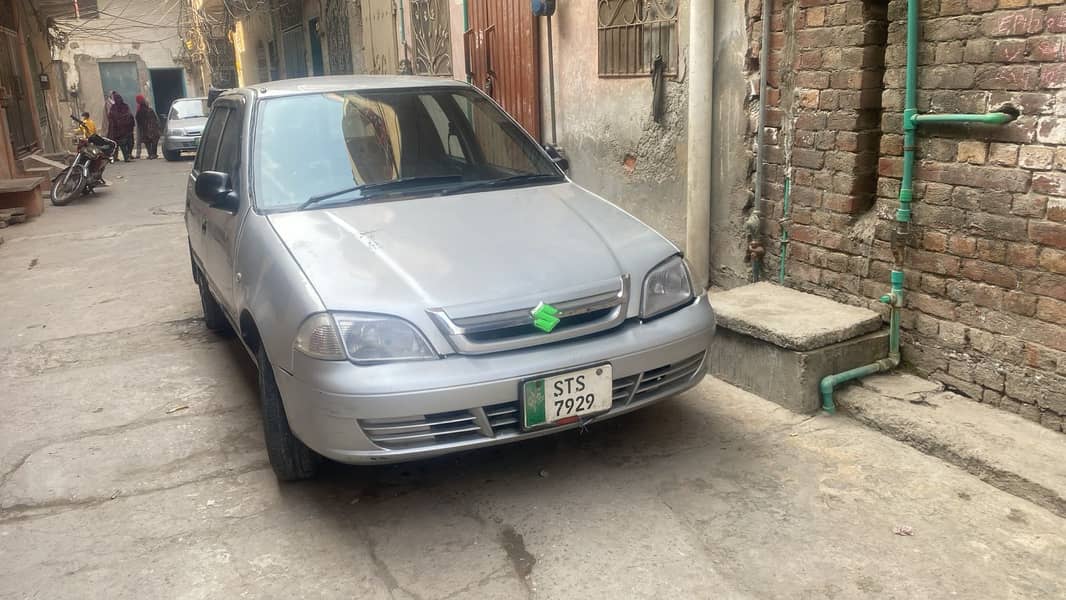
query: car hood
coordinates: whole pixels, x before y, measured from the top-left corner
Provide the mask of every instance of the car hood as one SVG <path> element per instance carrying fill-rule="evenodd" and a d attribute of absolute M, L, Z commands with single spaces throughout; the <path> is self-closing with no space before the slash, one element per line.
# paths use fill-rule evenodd
<path fill-rule="evenodd" d="M 412 319 L 433 307 L 485 314 L 523 307 L 536 297 L 546 302 L 561 301 L 592 285 L 613 281 L 627 273 L 638 287 L 646 271 L 678 249 L 634 217 L 570 182 L 560 184 L 271 214 L 270 222 L 329 310 L 354 310 L 398 315 Z"/>
<path fill-rule="evenodd" d="M 207 117 L 195 117 L 197 118 L 177 119 L 171 119 L 167 121 L 166 128 L 168 132 L 177 129 L 191 129 L 202 130 L 207 121 Z"/>

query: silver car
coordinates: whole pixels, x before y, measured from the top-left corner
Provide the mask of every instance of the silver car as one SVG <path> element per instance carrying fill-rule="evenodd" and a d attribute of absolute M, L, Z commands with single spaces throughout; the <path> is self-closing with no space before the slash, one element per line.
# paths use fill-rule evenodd
<path fill-rule="evenodd" d="M 165 159 L 169 161 L 178 160 L 183 152 L 197 152 L 202 133 L 207 120 L 208 109 L 206 97 L 178 99 L 173 102 L 167 116 L 162 138 L 162 151 Z"/>
<path fill-rule="evenodd" d="M 630 412 L 694 386 L 702 377 L 716 321 L 705 294 L 693 288 L 687 266 L 677 247 L 624 211 L 568 180 L 557 154 L 539 146 L 491 100 L 467 84 L 431 78 L 358 76 L 281 81 L 223 93 L 214 103 L 188 183 L 186 219 L 194 280 L 199 286 L 207 327 L 234 331 L 257 364 L 268 458 L 280 480 L 312 477 L 323 457 L 346 463 L 382 463 L 409 460 L 541 436 Z"/>

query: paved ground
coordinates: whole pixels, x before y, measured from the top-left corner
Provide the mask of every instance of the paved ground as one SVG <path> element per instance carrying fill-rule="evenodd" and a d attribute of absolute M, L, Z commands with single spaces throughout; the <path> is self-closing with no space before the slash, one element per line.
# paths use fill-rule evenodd
<path fill-rule="evenodd" d="M 6 229 L 0 253 L 0 560 L 0 598 L 234 598 L 239 597 L 442 598 L 1066 598 L 1066 520 L 841 416 L 804 419 L 714 380 L 659 406 L 597 426 L 592 430 L 454 458 L 383 468 L 333 467 L 317 482 L 278 486 L 265 462 L 250 364 L 233 343 L 204 332 L 189 271 L 181 214 L 187 163 L 139 162 L 110 169 L 113 186 L 88 201 L 49 210 L 35 222 Z"/>

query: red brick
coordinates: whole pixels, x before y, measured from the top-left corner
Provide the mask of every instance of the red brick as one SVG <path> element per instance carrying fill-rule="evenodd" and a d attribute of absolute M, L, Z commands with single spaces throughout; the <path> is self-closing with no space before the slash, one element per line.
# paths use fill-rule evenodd
<path fill-rule="evenodd" d="M 801 71 L 796 74 L 794 82 L 797 87 L 816 89 L 825 89 L 829 87 L 829 74 L 824 72 L 816 71 Z"/>
<path fill-rule="evenodd" d="M 1039 79 L 1041 87 L 1052 88 L 1062 88 L 1066 87 L 1066 64 L 1060 63 L 1058 64 L 1041 66 Z"/>
<path fill-rule="evenodd" d="M 1061 300 L 1066 301 L 1066 283 L 1064 283 L 1064 279 L 1060 274 L 1023 271 L 1021 274 L 1021 284 L 1020 289 L 1036 294 L 1055 298 Z"/>
<path fill-rule="evenodd" d="M 1040 267 L 1052 273 L 1062 274 L 1066 274 L 1066 252 L 1054 250 L 1055 249 L 1046 248 L 1041 251 L 1039 261 Z M 1066 284 L 1062 284 L 1065 288 Z"/>
<path fill-rule="evenodd" d="M 1045 12 L 1039 9 L 1019 10 L 1021 11 L 999 12 L 985 16 L 982 25 L 982 31 L 987 35 L 994 37 L 1021 37 L 1042 32 L 1045 24 Z"/>
<path fill-rule="evenodd" d="M 824 153 L 820 151 L 808 150 L 809 149 L 795 148 L 792 153 L 792 164 L 801 167 L 805 167 L 813 169 L 821 169 L 824 164 Z"/>
<path fill-rule="evenodd" d="M 980 88 L 992 90 L 1023 90 L 1034 89 L 1043 76 L 1040 67 L 1024 65 L 1012 65 L 1008 66 L 984 66 L 979 69 L 976 76 L 976 85 Z M 1024 56 L 1024 43 L 1020 51 Z"/>
<path fill-rule="evenodd" d="M 902 176 L 903 161 L 902 158 L 890 157 L 880 157 L 878 164 L 878 172 L 881 176 L 898 178 Z"/>
<path fill-rule="evenodd" d="M 976 255 L 976 239 L 971 237 L 952 235 L 948 241 L 948 251 L 958 256 L 968 257 L 972 257 Z"/>
<path fill-rule="evenodd" d="M 1012 266 L 1017 267 L 1033 267 L 1037 266 L 1040 249 L 1037 245 L 1027 244 L 1009 243 L 1007 250 L 1007 263 Z"/>
<path fill-rule="evenodd" d="M 1037 146 L 1023 146 L 1020 151 L 1019 160 L 1019 165 L 1024 168 L 1038 170 L 1045 170 L 1050 169 L 1053 163 L 1054 153 L 1054 149 L 1052 148 Z"/>
<path fill-rule="evenodd" d="M 966 278 L 1010 289 L 1016 287 L 1017 283 L 1017 278 L 1013 269 L 1002 265 L 993 264 L 988 262 L 967 260 L 963 262 L 961 273 Z"/>
<path fill-rule="evenodd" d="M 1019 170 L 985 166 L 977 166 L 957 163 L 951 164 L 937 163 L 929 161 L 920 161 L 916 168 L 916 174 L 920 179 L 944 183 L 1015 192 L 1024 192 L 1028 188 L 1030 177 L 1028 172 Z"/>
<path fill-rule="evenodd" d="M 954 256 L 920 250 L 913 250 L 908 253 L 908 260 L 909 266 L 919 270 L 944 275 L 957 273 L 960 263 L 958 258 Z"/>
<path fill-rule="evenodd" d="M 843 213 L 852 214 L 869 207 L 870 201 L 863 197 L 836 193 L 826 193 L 823 202 L 823 208 Z"/>
<path fill-rule="evenodd" d="M 984 261 L 1002 263 L 1006 261 L 1006 254 L 1007 250 L 1006 243 L 998 240 L 979 239 L 977 247 L 977 258 Z"/>
<path fill-rule="evenodd" d="M 1059 223 L 1047 221 L 1032 221 L 1029 225 L 1029 236 L 1030 240 L 1036 243 L 1050 246 L 1061 249 L 1066 249 L 1066 223 Z"/>
<path fill-rule="evenodd" d="M 937 298 L 921 293 L 913 292 L 907 295 L 907 306 L 927 314 L 946 319 L 955 319 L 955 303 L 947 300 Z"/>
<path fill-rule="evenodd" d="M 1010 63 L 1027 61 L 1025 40 L 998 40 L 993 43 L 992 56 L 992 62 L 1003 62 Z"/>
<path fill-rule="evenodd" d="M 1047 12 L 1046 21 L 1047 31 L 1051 33 L 1062 33 L 1066 32 L 1066 6 L 1050 7 Z"/>
<path fill-rule="evenodd" d="M 1059 222 L 1066 222 L 1066 199 L 1050 198 L 1047 202 L 1047 207 L 1046 216 L 1048 220 Z"/>
<path fill-rule="evenodd" d="M 947 237 L 944 233 L 932 231 L 927 231 L 922 238 L 922 244 L 925 249 L 934 252 L 945 252 L 947 245 Z"/>
<path fill-rule="evenodd" d="M 1038 302 L 1035 314 L 1038 319 L 1061 325 L 1066 323 L 1066 302 L 1059 301 L 1051 298 L 1041 297 Z"/>
<path fill-rule="evenodd" d="M 1066 48 L 1066 44 L 1061 36 L 1043 36 L 1041 37 L 1034 37 L 1027 40 L 1027 50 L 1030 60 L 1045 62 L 1051 62 L 1062 61 L 1064 58 L 1064 48 Z"/>
<path fill-rule="evenodd" d="M 1046 196 L 1031 194 L 1029 195 L 1015 195 L 1011 204 L 1011 213 L 1015 215 L 1036 218 L 1044 218 L 1048 201 Z"/>
<path fill-rule="evenodd" d="M 794 125 L 797 130 L 802 130 L 817 131 L 825 129 L 827 120 L 825 114 L 809 113 L 802 113 L 796 116 Z"/>
<path fill-rule="evenodd" d="M 1041 173 L 1033 174 L 1032 185 L 1032 191 L 1038 193 L 1056 196 L 1066 196 L 1066 173 L 1054 172 Z"/>
<path fill-rule="evenodd" d="M 968 0 L 968 6 L 971 12 L 977 13 L 990 11 L 996 8 L 997 0 Z"/>

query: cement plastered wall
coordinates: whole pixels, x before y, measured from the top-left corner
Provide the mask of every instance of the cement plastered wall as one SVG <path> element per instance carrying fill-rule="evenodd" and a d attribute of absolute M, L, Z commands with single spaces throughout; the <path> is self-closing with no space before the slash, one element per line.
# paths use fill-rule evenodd
<path fill-rule="evenodd" d="M 238 63 L 238 77 L 240 86 L 249 86 L 269 80 L 270 59 L 269 54 L 269 42 L 274 39 L 274 32 L 273 25 L 268 12 L 261 11 L 242 18 L 240 22 L 242 43 L 240 48 L 236 48 Z M 267 54 L 267 68 L 266 78 L 261 77 L 259 70 L 259 58 L 257 54 L 257 49 L 261 43 L 263 52 Z"/>
<path fill-rule="evenodd" d="M 663 123 L 656 123 L 652 117 L 652 81 L 650 77 L 602 78 L 598 76 L 597 6 L 592 2 L 560 2 L 553 18 L 558 142 L 571 160 L 571 177 L 579 184 L 615 203 L 657 229 L 681 247 L 685 240 L 685 207 L 687 88 L 687 2 L 681 2 L 679 21 L 679 75 L 665 84 Z M 550 142 L 550 125 L 546 19 L 540 20 L 542 82 L 543 138 Z"/>
<path fill-rule="evenodd" d="M 723 287 L 733 287 L 748 282 L 750 266 L 745 262 L 747 240 L 744 224 L 753 199 L 748 175 L 753 166 L 753 148 L 749 125 L 756 118 L 757 98 L 753 93 L 757 86 L 757 74 L 748 63 L 749 45 L 744 3 L 727 0 L 717 0 L 715 4 L 715 61 L 713 127 L 713 158 L 711 213 L 711 284 Z"/>
<path fill-rule="evenodd" d="M 180 0 L 100 0 L 98 5 L 102 13 L 99 18 L 82 21 L 71 21 L 63 28 L 76 27 L 69 35 L 68 43 L 58 52 L 58 58 L 63 61 L 68 87 L 78 90 L 76 108 L 89 111 L 100 124 L 103 120 L 103 92 L 100 81 L 99 62 L 133 61 L 137 64 L 142 93 L 150 94 L 149 68 L 183 68 L 177 23 Z M 202 93 L 185 72 L 185 83 L 189 95 Z"/>

